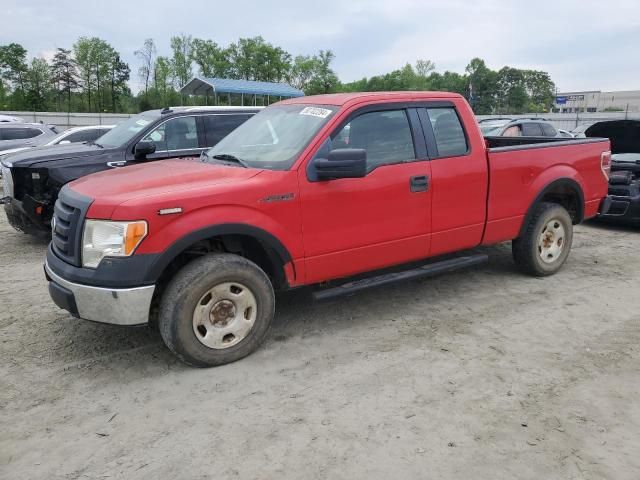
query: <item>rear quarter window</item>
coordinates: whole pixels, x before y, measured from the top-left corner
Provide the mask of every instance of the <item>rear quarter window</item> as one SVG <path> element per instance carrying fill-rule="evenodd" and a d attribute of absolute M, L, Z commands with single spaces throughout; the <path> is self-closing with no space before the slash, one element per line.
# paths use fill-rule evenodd
<path fill-rule="evenodd" d="M 439 157 L 448 157 L 464 155 L 468 152 L 468 145 L 464 130 L 457 114 L 453 107 L 440 107 L 436 108 L 426 108 L 433 130 Z"/>

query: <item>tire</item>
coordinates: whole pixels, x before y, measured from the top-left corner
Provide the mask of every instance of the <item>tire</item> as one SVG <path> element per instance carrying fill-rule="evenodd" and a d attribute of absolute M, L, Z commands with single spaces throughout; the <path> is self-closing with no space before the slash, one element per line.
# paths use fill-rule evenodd
<path fill-rule="evenodd" d="M 158 326 L 163 340 L 167 347 L 185 363 L 198 367 L 208 367 L 222 365 L 241 359 L 257 349 L 266 337 L 275 312 L 275 298 L 272 284 L 264 271 L 251 261 L 233 254 L 208 254 L 189 263 L 176 274 L 167 287 L 161 299 Z"/>
<path fill-rule="evenodd" d="M 573 222 L 567 210 L 561 205 L 543 202 L 536 206 L 534 211 L 525 227 L 523 234 L 512 242 L 512 250 L 514 261 L 522 271 L 530 275 L 540 277 L 554 274 L 561 268 L 567 259 L 571 249 L 573 234 Z"/>

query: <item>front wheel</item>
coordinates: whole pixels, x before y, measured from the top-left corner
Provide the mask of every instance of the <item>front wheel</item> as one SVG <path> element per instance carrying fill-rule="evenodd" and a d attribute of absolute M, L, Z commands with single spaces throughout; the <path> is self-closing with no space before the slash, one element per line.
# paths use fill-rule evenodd
<path fill-rule="evenodd" d="M 210 254 L 194 260 L 179 271 L 168 286 L 162 298 L 158 323 L 161 335 L 168 348 L 187 364 L 200 367 L 216 366 L 232 362 L 246 356 L 258 348 L 266 336 L 275 313 L 275 298 L 272 285 L 265 272 L 252 262 L 240 256 L 229 254 Z"/>
<path fill-rule="evenodd" d="M 557 272 L 565 262 L 570 252 L 573 234 L 573 225 L 571 217 L 564 207 L 557 204 L 544 202 L 535 207 L 534 211 L 525 227 L 523 234 L 512 242 L 512 250 L 515 263 L 526 273 L 536 276 L 544 276 L 551 275 Z"/>

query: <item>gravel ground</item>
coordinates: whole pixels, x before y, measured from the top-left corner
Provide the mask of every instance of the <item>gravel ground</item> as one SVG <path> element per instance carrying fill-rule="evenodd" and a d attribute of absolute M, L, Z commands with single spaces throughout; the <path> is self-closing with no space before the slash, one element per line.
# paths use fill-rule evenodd
<path fill-rule="evenodd" d="M 640 479 L 640 288 L 640 231 L 592 224 L 576 227 L 573 251 L 565 268 L 553 278 L 537 279 L 521 276 L 512 266 L 509 244 L 488 248 L 490 262 L 480 268 L 315 304 L 304 291 L 279 297 L 277 318 L 266 344 L 250 357 L 229 366 L 203 370 L 185 367 L 165 349 L 158 334 L 145 328 L 129 329 L 78 321 L 51 304 L 41 269 L 45 243 L 13 231 L 1 215 L 0 234 L 0 479 L 318 478 L 551 479 Z"/>

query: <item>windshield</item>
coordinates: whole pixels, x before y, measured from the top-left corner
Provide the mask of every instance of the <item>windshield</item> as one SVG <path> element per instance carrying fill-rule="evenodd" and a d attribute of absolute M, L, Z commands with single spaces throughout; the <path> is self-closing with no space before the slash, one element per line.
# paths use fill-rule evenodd
<path fill-rule="evenodd" d="M 143 129 L 152 122 L 153 122 L 159 118 L 159 114 L 153 114 L 150 112 L 138 114 L 120 123 L 103 135 L 99 139 L 96 143 L 104 147 L 111 148 L 119 147 L 127 143 Z"/>
<path fill-rule="evenodd" d="M 212 148 L 205 153 L 204 160 L 210 162 L 235 158 L 246 166 L 276 170 L 285 170 L 291 167 L 297 157 L 314 136 L 336 111 L 336 107 L 330 106 L 314 106 L 296 104 L 271 106 L 260 112 L 237 128 Z"/>

